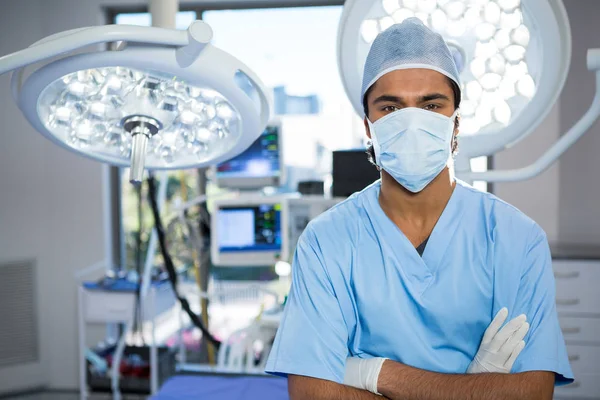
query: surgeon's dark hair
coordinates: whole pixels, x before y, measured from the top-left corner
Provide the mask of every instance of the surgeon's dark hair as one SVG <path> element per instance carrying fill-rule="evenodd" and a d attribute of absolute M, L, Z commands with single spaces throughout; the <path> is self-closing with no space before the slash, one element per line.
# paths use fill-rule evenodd
<path fill-rule="evenodd" d="M 455 81 L 448 77 L 446 79 L 452 89 L 454 102 L 454 108 L 455 110 L 459 108 L 461 101 L 461 93 L 460 89 L 458 85 Z M 376 158 L 373 146 L 371 142 L 369 141 L 366 152 L 369 160 L 373 165 L 377 166 L 376 162 Z M 368 103 L 367 99 L 373 88 L 372 85 L 366 92 L 363 98 L 363 107 L 364 115 L 368 117 Z M 458 143 L 457 136 L 454 136 L 451 150 L 454 157 L 458 154 Z M 455 129 L 458 128 L 460 121 L 460 117 L 461 116 L 457 115 L 455 121 Z"/>

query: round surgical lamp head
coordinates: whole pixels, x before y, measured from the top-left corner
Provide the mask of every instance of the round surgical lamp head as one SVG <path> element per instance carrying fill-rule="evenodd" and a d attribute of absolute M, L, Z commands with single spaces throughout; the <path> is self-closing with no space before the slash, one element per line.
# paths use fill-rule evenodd
<path fill-rule="evenodd" d="M 346 0 L 338 34 L 338 64 L 345 89 L 358 115 L 364 116 L 360 90 L 365 61 L 372 42 L 381 31 L 410 17 L 418 17 L 429 27 L 443 36 L 454 56 L 460 75 L 462 87 L 461 120 L 461 143 L 459 157 L 466 160 L 473 157 L 492 154 L 509 146 L 532 132 L 549 112 L 561 91 L 569 68 L 571 49 L 570 29 L 564 6 L 559 0 Z"/>
<path fill-rule="evenodd" d="M 143 170 L 200 168 L 229 159 L 245 150 L 263 131 L 269 118 L 269 103 L 264 86 L 248 67 L 229 54 L 211 45 L 212 30 L 205 22 L 195 21 L 186 32 L 157 28 L 113 25 L 80 29 L 51 36 L 22 51 L 20 57 L 34 62 L 53 57 L 53 61 L 39 66 L 23 80 L 23 66 L 12 76 L 13 95 L 20 109 L 31 124 L 46 137 L 61 146 L 91 158 L 114 165 L 131 168 L 131 182 L 141 182 Z M 75 54 L 68 52 L 93 43 L 121 42 L 114 50 L 96 50 Z M 0 59 L 0 74 L 10 67 L 9 57 L 19 60 L 14 54 Z M 33 50 L 43 55 L 27 56 Z"/>

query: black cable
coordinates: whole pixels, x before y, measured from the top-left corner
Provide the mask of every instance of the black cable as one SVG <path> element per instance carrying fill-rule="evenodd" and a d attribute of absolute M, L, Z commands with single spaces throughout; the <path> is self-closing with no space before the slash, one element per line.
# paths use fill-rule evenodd
<path fill-rule="evenodd" d="M 189 317 L 194 325 L 202 331 L 204 337 L 218 350 L 221 344 L 208 330 L 204 325 L 201 318 L 192 311 L 188 301 L 184 297 L 180 296 L 177 289 L 178 279 L 173 262 L 168 252 L 164 231 L 161 220 L 156 197 L 156 186 L 153 174 L 149 174 L 148 183 L 148 195 L 150 200 L 152 212 L 153 213 L 158 240 L 171 286 L 183 309 Z"/>

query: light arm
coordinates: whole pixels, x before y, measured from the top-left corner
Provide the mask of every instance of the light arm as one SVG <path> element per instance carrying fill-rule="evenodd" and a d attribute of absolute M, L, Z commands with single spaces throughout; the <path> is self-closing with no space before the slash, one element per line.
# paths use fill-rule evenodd
<path fill-rule="evenodd" d="M 52 58 L 58 55 L 68 53 L 90 45 L 120 41 L 180 47 L 188 45 L 188 32 L 152 27 L 143 27 L 123 25 L 106 25 L 101 26 L 77 29 L 52 36 L 34 44 L 28 48 L 0 57 L 0 75 L 25 66 Z"/>
<path fill-rule="evenodd" d="M 0 57 L 0 75 L 18 69 L 11 77 L 11 89 L 14 101 L 18 104 L 19 92 L 24 67 L 39 62 L 92 45 L 122 41 L 126 42 L 179 47 L 177 58 L 182 67 L 187 67 L 192 63 L 202 50 L 212 39 L 212 30 L 209 25 L 201 21 L 194 21 L 189 27 L 187 31 L 181 31 L 152 27 L 145 27 L 125 25 L 109 25 L 74 29 L 52 35 L 38 41 L 27 48 L 5 56 Z"/>
<path fill-rule="evenodd" d="M 596 121 L 600 115 L 600 49 L 589 49 L 587 57 L 588 69 L 596 72 L 596 91 L 591 105 L 588 110 L 580 120 L 565 134 L 544 154 L 540 158 L 530 165 L 522 168 L 509 170 L 495 170 L 483 172 L 457 171 L 458 177 L 467 181 L 507 182 L 512 181 L 521 181 L 537 176 L 548 168 L 567 150 L 580 138 L 585 134 Z"/>

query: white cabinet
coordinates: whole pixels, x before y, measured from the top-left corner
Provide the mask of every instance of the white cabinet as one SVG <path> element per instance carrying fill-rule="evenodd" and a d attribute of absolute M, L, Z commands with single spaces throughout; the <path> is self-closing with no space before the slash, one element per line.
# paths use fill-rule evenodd
<path fill-rule="evenodd" d="M 556 283 L 556 301 L 560 324 L 567 347 L 570 362 L 576 381 L 571 385 L 555 388 L 555 398 L 568 400 L 581 399 L 593 399 L 600 400 L 600 291 L 598 287 L 600 283 L 600 261 L 564 260 L 553 260 L 553 266 Z"/>
<path fill-rule="evenodd" d="M 567 349 L 570 363 L 573 371 L 576 376 L 579 374 L 589 374 L 600 375 L 600 346 L 587 346 L 568 344 Z"/>
<path fill-rule="evenodd" d="M 580 313 L 593 314 L 600 317 L 600 291 L 598 291 L 598 286 L 600 282 L 600 263 L 587 261 L 554 261 L 553 265 L 556 283 L 556 302 L 558 312 L 573 313 Z"/>
<path fill-rule="evenodd" d="M 600 318 L 586 317 L 571 317 L 562 315 L 558 317 L 560 325 L 565 341 L 573 343 L 584 343 L 590 345 L 600 346 Z"/>
<path fill-rule="evenodd" d="M 84 314 L 86 322 L 93 323 L 113 323 L 127 321 L 132 318 L 134 311 L 136 298 L 134 293 L 129 293 L 109 292 L 97 290 L 87 290 L 83 289 L 81 302 L 84 308 Z"/>
<path fill-rule="evenodd" d="M 87 365 L 85 355 L 86 345 L 85 341 L 86 335 L 86 325 L 90 323 L 130 323 L 133 319 L 136 302 L 136 294 L 132 292 L 125 292 L 90 289 L 81 286 L 78 293 L 79 307 L 79 340 L 80 362 L 79 370 L 80 388 L 80 400 L 88 399 L 86 372 Z M 158 389 L 158 355 L 155 337 L 155 317 L 172 308 L 176 302 L 176 298 L 169 284 L 164 284 L 159 286 L 152 285 L 143 302 L 142 317 L 145 321 L 150 321 L 152 339 L 149 344 L 150 352 L 151 375 L 150 380 L 152 393 L 156 393 Z"/>
<path fill-rule="evenodd" d="M 567 400 L 582 399 L 600 399 L 600 375 L 576 373 L 576 381 L 569 385 L 555 388 L 555 399 Z"/>

